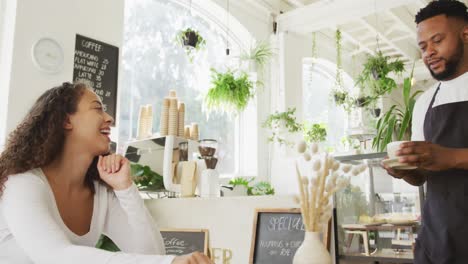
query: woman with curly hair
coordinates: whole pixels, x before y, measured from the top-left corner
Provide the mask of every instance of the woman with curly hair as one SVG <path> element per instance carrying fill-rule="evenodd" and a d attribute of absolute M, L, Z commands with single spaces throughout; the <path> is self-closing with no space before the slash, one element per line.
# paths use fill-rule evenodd
<path fill-rule="evenodd" d="M 131 180 L 129 161 L 122 156 L 113 154 L 108 155 L 110 139 L 110 126 L 113 122 L 112 117 L 105 113 L 100 98 L 88 87 L 82 83 L 63 83 L 62 85 L 46 91 L 36 102 L 21 124 L 10 135 L 5 149 L 0 157 L 0 263 L 19 264 L 34 263 L 38 264 L 99 263 L 119 264 L 127 263 L 158 264 L 213 263 L 202 253 L 194 253 L 180 257 L 166 256 L 162 238 L 158 228 L 147 211 L 136 187 Z M 94 248 L 101 234 L 105 234 L 113 240 L 123 252 L 118 253 L 110 252 Z"/>

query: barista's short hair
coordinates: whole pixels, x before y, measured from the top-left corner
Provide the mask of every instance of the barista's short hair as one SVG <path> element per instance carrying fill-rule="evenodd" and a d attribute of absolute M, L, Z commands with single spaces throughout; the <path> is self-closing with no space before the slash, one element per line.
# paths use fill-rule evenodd
<path fill-rule="evenodd" d="M 468 23 L 468 17 L 467 6 L 462 2 L 454 0 L 439 0 L 430 2 L 427 6 L 423 8 L 416 14 L 415 19 L 416 25 L 423 21 L 427 19 L 431 18 L 435 16 L 444 14 L 448 17 L 454 17 L 462 19 L 466 23 Z"/>

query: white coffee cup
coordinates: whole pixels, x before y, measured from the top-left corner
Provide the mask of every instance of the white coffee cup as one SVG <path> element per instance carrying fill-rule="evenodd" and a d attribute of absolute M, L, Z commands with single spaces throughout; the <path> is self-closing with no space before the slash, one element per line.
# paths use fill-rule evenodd
<path fill-rule="evenodd" d="M 410 141 L 393 141 L 395 142 L 390 142 L 387 146 L 387 152 L 389 159 L 393 159 L 398 158 L 396 154 L 396 152 L 400 149 L 400 145 L 403 143 L 408 142 Z"/>

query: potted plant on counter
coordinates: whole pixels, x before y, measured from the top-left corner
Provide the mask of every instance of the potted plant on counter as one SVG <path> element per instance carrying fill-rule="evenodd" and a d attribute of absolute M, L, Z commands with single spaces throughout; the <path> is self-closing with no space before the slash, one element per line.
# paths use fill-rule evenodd
<path fill-rule="evenodd" d="M 251 186 L 253 179 L 247 179 L 243 177 L 237 177 L 230 180 L 229 183 L 230 186 L 223 186 L 223 196 L 244 196 L 248 195 L 251 196 L 270 195 L 274 195 L 275 191 L 271 184 L 265 181 L 261 181 L 256 183 Z"/>
<path fill-rule="evenodd" d="M 212 73 L 211 87 L 205 97 L 205 104 L 208 110 L 218 110 L 230 113 L 238 113 L 244 110 L 247 106 L 251 98 L 253 98 L 255 93 L 254 88 L 254 83 L 249 78 L 248 74 L 245 72 L 241 72 L 237 74 L 234 70 L 229 70 L 223 73 L 219 72 L 214 69 L 211 69 Z"/>
<path fill-rule="evenodd" d="M 269 182 L 262 181 L 257 183 L 256 183 L 251 187 L 250 187 L 248 191 L 248 195 L 252 196 L 269 195 L 273 195 L 275 194 L 275 190 L 274 189 Z"/>
<path fill-rule="evenodd" d="M 250 183 L 253 179 L 248 180 L 248 179 L 241 177 L 237 177 L 232 179 L 229 181 L 229 186 L 222 186 L 223 188 L 223 196 L 247 196 L 249 191 L 249 185 Z"/>
<path fill-rule="evenodd" d="M 402 93 L 403 91 L 403 104 L 398 104 L 392 105 L 388 111 L 379 118 L 376 125 L 377 135 L 373 140 L 372 146 L 379 151 L 384 151 L 388 143 L 389 143 L 395 140 L 409 140 L 411 137 L 411 131 L 413 110 L 416 100 L 416 96 L 423 91 L 418 90 L 411 94 L 412 84 L 411 86 L 412 73 L 411 76 L 404 79 Z"/>

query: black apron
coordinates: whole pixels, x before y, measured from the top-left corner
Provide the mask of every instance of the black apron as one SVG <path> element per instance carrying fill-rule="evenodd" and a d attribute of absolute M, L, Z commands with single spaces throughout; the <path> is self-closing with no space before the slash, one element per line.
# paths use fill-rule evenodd
<path fill-rule="evenodd" d="M 427 194 L 422 216 L 422 224 L 415 247 L 415 264 L 449 264 L 468 263 L 468 170 L 461 170 L 451 169 L 437 172 L 428 172 L 427 183 Z M 451 103 L 432 107 L 440 88 L 440 83 L 431 101 L 425 117 L 424 126 L 424 132 L 425 140 L 445 147 L 456 148 L 468 148 L 468 101 Z"/>

